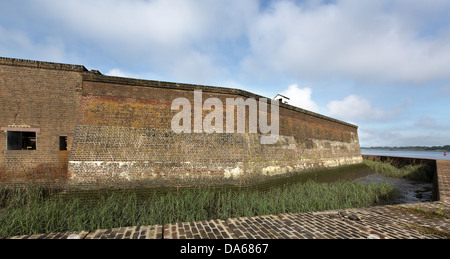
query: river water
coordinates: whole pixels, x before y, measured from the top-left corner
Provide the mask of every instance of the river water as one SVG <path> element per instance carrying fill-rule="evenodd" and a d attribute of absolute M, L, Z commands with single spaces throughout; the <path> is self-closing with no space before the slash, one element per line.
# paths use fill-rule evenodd
<path fill-rule="evenodd" d="M 450 152 L 447 153 L 447 156 L 444 156 L 444 152 L 419 151 L 400 151 L 378 150 L 374 150 L 362 149 L 361 151 L 363 155 L 373 155 L 384 156 L 401 157 L 416 158 L 431 159 L 446 160 L 450 160 Z"/>

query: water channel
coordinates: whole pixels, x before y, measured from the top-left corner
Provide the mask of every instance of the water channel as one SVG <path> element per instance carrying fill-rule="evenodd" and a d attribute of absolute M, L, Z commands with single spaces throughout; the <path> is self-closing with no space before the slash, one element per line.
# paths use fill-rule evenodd
<path fill-rule="evenodd" d="M 415 181 L 403 178 L 396 178 L 383 176 L 382 174 L 376 172 L 370 168 L 364 165 L 359 165 L 357 166 L 348 167 L 344 169 L 336 169 L 327 171 L 323 171 L 315 173 L 307 173 L 298 181 L 303 182 L 310 180 L 313 180 L 320 183 L 331 183 L 339 181 L 353 182 L 354 181 L 364 183 L 381 183 L 386 182 L 392 184 L 396 190 L 396 195 L 394 199 L 388 202 L 389 205 L 429 202 L 433 201 L 433 183 Z"/>

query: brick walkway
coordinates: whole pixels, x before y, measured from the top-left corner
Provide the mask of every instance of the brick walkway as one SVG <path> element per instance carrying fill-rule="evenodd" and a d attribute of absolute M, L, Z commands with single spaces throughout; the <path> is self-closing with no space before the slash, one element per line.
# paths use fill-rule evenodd
<path fill-rule="evenodd" d="M 12 237 L 12 239 L 365 239 L 369 238 L 382 239 L 435 239 L 450 238 L 450 219 L 441 216 L 450 214 L 450 161 L 437 160 L 440 201 L 436 202 L 404 205 L 373 207 L 369 208 L 307 213 L 274 215 L 249 218 L 239 218 L 224 220 L 218 220 L 150 226 L 131 227 L 107 230 L 102 230 L 40 235 Z"/>
<path fill-rule="evenodd" d="M 450 161 L 448 160 L 437 160 L 438 176 L 439 195 L 439 199 L 447 204 L 450 204 Z"/>

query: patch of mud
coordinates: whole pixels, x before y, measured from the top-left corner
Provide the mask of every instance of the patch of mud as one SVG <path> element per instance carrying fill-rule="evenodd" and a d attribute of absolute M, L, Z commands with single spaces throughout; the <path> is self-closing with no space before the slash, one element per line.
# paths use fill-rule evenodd
<path fill-rule="evenodd" d="M 378 174 L 372 174 L 355 180 L 364 183 L 369 183 L 373 182 L 378 183 L 387 182 L 393 184 L 398 193 L 392 202 L 392 204 L 408 204 L 413 203 L 432 202 L 432 194 L 433 184 L 429 183 L 419 182 L 406 179 L 402 179 L 386 177 L 382 175 Z"/>

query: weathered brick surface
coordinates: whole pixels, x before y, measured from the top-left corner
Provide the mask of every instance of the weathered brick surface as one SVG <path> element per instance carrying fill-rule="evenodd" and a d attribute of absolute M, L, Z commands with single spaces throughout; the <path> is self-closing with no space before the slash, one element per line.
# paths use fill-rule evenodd
<path fill-rule="evenodd" d="M 163 87 L 155 82 L 137 80 L 117 79 L 96 75 L 85 80 L 76 135 L 70 159 L 69 172 L 73 184 L 85 188 L 92 186 L 105 185 L 109 187 L 125 185 L 163 185 L 182 186 L 246 184 L 266 177 L 334 166 L 344 166 L 362 162 L 356 127 L 304 111 L 290 109 L 286 106 L 280 108 L 280 130 L 282 135 L 277 145 L 260 145 L 260 134 L 174 134 L 171 129 L 171 120 L 176 113 L 171 110 L 172 101 L 178 98 L 187 98 L 194 107 L 194 88 L 190 86 L 167 83 Z M 214 97 L 225 103 L 227 98 L 260 98 L 252 95 L 247 96 L 228 90 L 203 87 L 203 100 Z M 203 111 L 204 118 L 209 111 Z M 247 123 L 249 118 L 247 111 Z"/>
<path fill-rule="evenodd" d="M 5 184 L 42 182 L 55 187 L 72 188 L 131 187 L 139 185 L 169 185 L 184 186 L 236 184 L 245 184 L 278 175 L 336 166 L 343 166 L 362 162 L 356 126 L 284 104 L 280 105 L 280 141 L 275 145 L 260 145 L 260 134 L 174 134 L 171 129 L 171 121 L 176 112 L 171 110 L 171 104 L 177 98 L 186 98 L 194 105 L 194 90 L 203 90 L 203 101 L 209 98 L 218 98 L 225 106 L 227 98 L 258 99 L 263 97 L 240 90 L 204 86 L 111 77 L 88 71 L 80 66 L 0 58 L 0 94 L 2 114 L 0 118 L 0 125 L 4 130 L 0 132 L 0 182 Z M 25 151 L 6 151 L 6 132 L 15 127 L 37 130 L 37 149 Z M 67 136 L 69 151 L 59 151 L 59 136 Z M 247 110 L 246 114 L 247 124 L 250 116 Z M 202 111 L 204 117 L 211 111 Z"/>
<path fill-rule="evenodd" d="M 68 233 L 13 237 L 11 239 L 66 239 L 72 234 L 76 234 L 82 239 L 210 239 L 366 239 L 370 238 L 385 239 L 446 239 L 450 233 L 450 220 L 441 218 L 431 218 L 424 215 L 398 209 L 402 207 L 416 207 L 417 205 L 388 206 L 359 209 L 293 214 L 286 214 L 246 218 L 237 218 L 225 220 L 217 220 L 183 223 L 168 224 L 164 226 L 133 227 L 87 232 Z M 442 203 L 428 203 L 428 209 L 437 209 Z"/>
<path fill-rule="evenodd" d="M 88 236 L 89 232 L 90 231 L 82 231 L 78 232 L 73 232 L 61 233 L 41 234 L 34 235 L 28 236 L 21 236 L 6 238 L 9 239 L 71 239 L 69 238 L 76 239 L 84 239 Z"/>
<path fill-rule="evenodd" d="M 59 152 L 59 136 L 67 136 L 69 149 L 73 141 L 73 134 L 77 121 L 77 111 L 81 96 L 83 67 L 69 65 L 0 58 L 0 107 L 1 111 L 0 122 L 0 128 L 32 128 L 39 129 L 37 136 L 37 150 L 29 151 L 6 151 L 7 132 L 0 130 L 0 183 L 51 182 L 67 179 L 68 152 Z"/>
<path fill-rule="evenodd" d="M 162 226 L 156 225 L 158 226 L 143 226 L 133 227 L 121 228 L 105 230 L 100 230 L 92 231 L 82 239 L 161 239 L 162 237 L 161 232 L 162 234 Z"/>
<path fill-rule="evenodd" d="M 229 226 L 226 221 L 222 220 L 211 220 L 209 221 L 195 222 L 168 224 L 164 226 L 164 239 L 234 239 L 238 238 Z"/>
<path fill-rule="evenodd" d="M 439 187 L 439 197 L 438 197 L 440 200 L 450 204 L 450 161 L 446 160 L 437 160 L 438 179 Z"/>

